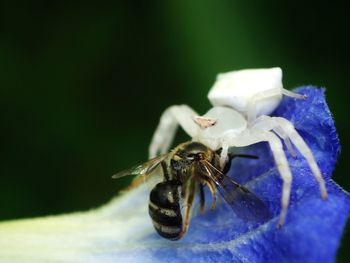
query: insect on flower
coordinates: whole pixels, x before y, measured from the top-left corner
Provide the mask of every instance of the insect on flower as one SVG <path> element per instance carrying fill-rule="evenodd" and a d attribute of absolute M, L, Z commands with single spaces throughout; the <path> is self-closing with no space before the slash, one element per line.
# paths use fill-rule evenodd
<path fill-rule="evenodd" d="M 327 192 L 324 181 L 319 168 L 311 151 L 303 139 L 295 129 L 292 123 L 284 118 L 267 116 L 273 112 L 280 103 L 283 95 L 298 99 L 306 99 L 305 96 L 284 89 L 282 83 L 282 70 L 278 67 L 268 69 L 252 69 L 236 71 L 218 75 L 217 79 L 209 93 L 208 97 L 213 106 L 205 115 L 200 116 L 187 105 L 175 105 L 166 109 L 160 118 L 160 122 L 153 136 L 149 149 L 149 157 L 151 158 L 168 151 L 176 132 L 177 126 L 181 126 L 194 142 L 200 142 L 213 151 L 221 150 L 219 167 L 222 169 L 228 161 L 229 147 L 243 147 L 262 142 L 268 142 L 278 170 L 283 181 L 281 200 L 281 210 L 278 222 L 278 227 L 284 223 L 290 198 L 292 176 L 286 156 L 283 149 L 282 139 L 291 155 L 296 156 L 292 144 L 297 148 L 301 155 L 303 155 L 319 185 L 322 198 L 326 200 Z"/>
<path fill-rule="evenodd" d="M 137 175 L 132 185 L 136 186 L 154 174 L 159 165 L 162 169 L 163 181 L 157 184 L 152 190 L 150 194 L 149 207 L 149 214 L 151 218 L 155 229 L 163 237 L 172 240 L 179 240 L 187 231 L 189 226 L 191 210 L 194 200 L 197 191 L 200 195 L 200 210 L 204 213 L 205 203 L 204 186 L 208 187 L 213 198 L 212 208 L 214 209 L 216 204 L 216 193 L 217 189 L 236 214 L 243 219 L 258 223 L 263 222 L 270 218 L 270 212 L 262 201 L 247 189 L 233 180 L 222 172 L 220 166 L 220 158 L 219 153 L 212 150 L 202 143 L 189 141 L 181 144 L 169 153 L 156 157 L 145 163 L 115 174 L 112 178 L 118 178 L 129 175 Z M 232 155 L 231 158 L 236 157 L 253 157 L 245 155 Z M 184 206 L 184 215 L 182 218 L 181 207 Z"/>

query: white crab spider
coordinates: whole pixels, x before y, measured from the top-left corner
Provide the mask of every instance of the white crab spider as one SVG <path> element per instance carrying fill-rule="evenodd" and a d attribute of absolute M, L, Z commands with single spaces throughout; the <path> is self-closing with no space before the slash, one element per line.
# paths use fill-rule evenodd
<path fill-rule="evenodd" d="M 278 170 L 283 180 L 281 203 L 282 207 L 278 222 L 279 226 L 283 224 L 287 212 L 290 196 L 292 176 L 280 137 L 284 141 L 287 148 L 294 157 L 295 155 L 292 144 L 297 148 L 307 161 L 314 176 L 318 182 L 322 198 L 327 198 L 327 190 L 319 168 L 312 153 L 303 139 L 295 129 L 292 123 L 282 117 L 272 117 L 268 116 L 280 103 L 283 95 L 301 99 L 306 97 L 284 89 L 282 83 L 282 72 L 280 68 L 272 68 L 268 69 L 254 69 L 235 71 L 218 75 L 217 79 L 209 93 L 208 97 L 213 106 L 205 115 L 199 117 L 196 112 L 186 105 L 177 105 L 167 108 L 161 117 L 160 122 L 153 136 L 149 149 L 149 157 L 152 158 L 168 151 L 179 124 L 193 140 L 201 142 L 213 150 L 221 149 L 221 167 L 226 164 L 229 147 L 242 147 L 265 141 L 269 143 Z"/>

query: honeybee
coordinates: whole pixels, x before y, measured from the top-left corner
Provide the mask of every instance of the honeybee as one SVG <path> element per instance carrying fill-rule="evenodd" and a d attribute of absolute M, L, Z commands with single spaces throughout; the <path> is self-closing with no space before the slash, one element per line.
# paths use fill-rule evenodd
<path fill-rule="evenodd" d="M 137 175 L 132 184 L 133 188 L 148 179 L 151 175 L 155 174 L 156 168 L 161 167 L 163 177 L 163 181 L 154 186 L 150 193 L 149 206 L 149 214 L 152 220 L 154 228 L 160 236 L 170 240 L 177 240 L 182 238 L 187 232 L 189 227 L 191 210 L 195 197 L 196 192 L 199 192 L 200 200 L 200 210 L 204 213 L 205 201 L 204 187 L 207 186 L 213 198 L 211 207 L 214 209 L 216 205 L 216 194 L 218 189 L 222 196 L 234 211 L 236 215 L 245 220 L 256 222 L 264 222 L 270 218 L 270 213 L 264 202 L 246 188 L 236 182 L 220 170 L 220 156 L 218 152 L 213 151 L 202 143 L 189 141 L 181 144 L 168 153 L 152 159 L 145 163 L 120 172 L 112 176 L 112 178 L 120 178 L 129 175 Z M 181 207 L 184 207 L 183 217 L 181 213 Z M 250 157 L 246 156 L 239 155 L 243 157 Z"/>

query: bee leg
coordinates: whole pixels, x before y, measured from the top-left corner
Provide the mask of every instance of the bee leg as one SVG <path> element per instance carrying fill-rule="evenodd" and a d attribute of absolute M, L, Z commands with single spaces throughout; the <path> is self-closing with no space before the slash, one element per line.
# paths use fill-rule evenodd
<path fill-rule="evenodd" d="M 204 214 L 203 213 L 205 212 L 205 201 L 204 186 L 203 184 L 199 184 L 200 198 L 200 213 Z"/>
<path fill-rule="evenodd" d="M 212 210 L 215 209 L 216 205 L 216 188 L 212 181 L 208 180 L 204 181 L 206 182 L 206 184 L 208 187 L 212 195 L 213 199 L 213 200 L 211 208 Z"/>
<path fill-rule="evenodd" d="M 179 237 L 180 239 L 188 230 L 189 226 L 191 209 L 192 207 L 195 195 L 195 185 L 196 187 L 195 181 L 194 179 L 190 179 L 187 185 L 187 187 L 184 200 L 185 211 L 184 212 L 184 220 L 183 224 L 182 231 Z"/>

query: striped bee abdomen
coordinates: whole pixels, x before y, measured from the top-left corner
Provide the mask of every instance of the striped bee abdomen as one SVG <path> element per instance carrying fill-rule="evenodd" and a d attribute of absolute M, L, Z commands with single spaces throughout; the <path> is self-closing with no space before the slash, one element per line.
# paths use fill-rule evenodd
<path fill-rule="evenodd" d="M 157 184 L 152 190 L 150 194 L 149 209 L 149 214 L 152 219 L 153 224 L 158 234 L 165 238 L 172 240 L 179 239 L 182 235 L 182 218 L 180 206 L 179 201 L 179 182 L 175 180 L 169 180 Z"/>

